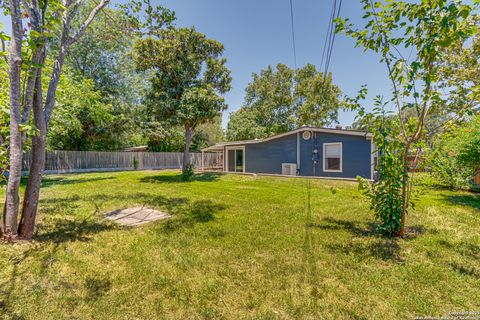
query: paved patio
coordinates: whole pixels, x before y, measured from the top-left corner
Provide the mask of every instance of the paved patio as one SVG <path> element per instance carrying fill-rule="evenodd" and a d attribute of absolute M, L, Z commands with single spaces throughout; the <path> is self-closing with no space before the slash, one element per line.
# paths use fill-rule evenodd
<path fill-rule="evenodd" d="M 126 226 L 132 227 L 141 225 L 155 221 L 170 218 L 171 216 L 170 214 L 156 210 L 151 208 L 141 207 L 135 207 L 131 208 L 121 209 L 110 212 L 105 215 L 105 218 L 121 225 Z"/>

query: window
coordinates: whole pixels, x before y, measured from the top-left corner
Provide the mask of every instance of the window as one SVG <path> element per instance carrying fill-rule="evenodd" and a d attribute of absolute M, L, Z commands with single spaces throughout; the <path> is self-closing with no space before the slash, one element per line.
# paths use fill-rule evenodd
<path fill-rule="evenodd" d="M 323 171 L 328 172 L 342 172 L 342 143 L 323 143 Z"/>

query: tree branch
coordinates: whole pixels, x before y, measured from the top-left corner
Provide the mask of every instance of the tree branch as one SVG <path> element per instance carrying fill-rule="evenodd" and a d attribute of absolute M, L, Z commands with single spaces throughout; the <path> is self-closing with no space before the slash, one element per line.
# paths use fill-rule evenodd
<path fill-rule="evenodd" d="M 45 116 L 45 120 L 48 126 L 52 111 L 55 105 L 56 91 L 67 52 L 71 45 L 77 41 L 84 33 L 86 29 L 94 19 L 98 12 L 108 4 L 110 0 L 103 0 L 94 8 L 92 10 L 77 32 L 74 36 L 70 36 L 71 23 L 75 15 L 82 0 L 77 0 L 73 5 L 72 11 L 65 10 L 63 20 L 63 28 L 60 40 L 60 48 L 55 60 L 47 92 L 44 111 Z M 70 0 L 63 0 L 64 5 L 68 8 L 72 5 Z"/>
<path fill-rule="evenodd" d="M 70 45 L 76 42 L 84 33 L 87 28 L 91 23 L 94 19 L 98 12 L 106 6 L 111 1 L 109 0 L 101 0 L 99 4 L 93 9 L 92 10 L 87 18 L 84 22 L 79 29 L 76 34 L 71 37 L 71 41 Z"/>

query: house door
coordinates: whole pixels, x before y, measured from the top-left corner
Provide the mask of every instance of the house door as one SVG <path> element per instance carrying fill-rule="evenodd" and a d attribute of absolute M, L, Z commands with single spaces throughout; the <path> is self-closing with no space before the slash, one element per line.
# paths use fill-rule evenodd
<path fill-rule="evenodd" d="M 228 150 L 227 151 L 227 168 L 229 172 L 244 172 L 244 150 L 242 149 L 230 149 Z"/>

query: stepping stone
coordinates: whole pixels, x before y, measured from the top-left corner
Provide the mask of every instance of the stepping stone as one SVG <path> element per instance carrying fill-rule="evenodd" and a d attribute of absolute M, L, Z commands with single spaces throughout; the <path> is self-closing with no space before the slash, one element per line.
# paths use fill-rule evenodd
<path fill-rule="evenodd" d="M 105 215 L 105 218 L 121 225 L 126 226 L 136 226 L 141 225 L 158 220 L 166 219 L 171 217 L 171 215 L 167 213 L 155 210 L 150 208 L 140 207 L 134 207 L 132 208 L 120 209 L 110 212 Z"/>

